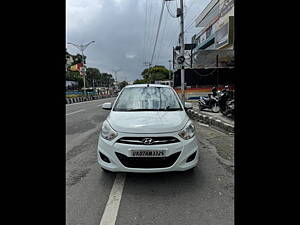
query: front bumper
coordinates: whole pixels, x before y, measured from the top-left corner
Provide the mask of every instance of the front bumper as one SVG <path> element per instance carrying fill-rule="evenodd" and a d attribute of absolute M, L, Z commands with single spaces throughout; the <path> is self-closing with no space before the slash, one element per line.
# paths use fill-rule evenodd
<path fill-rule="evenodd" d="M 118 137 L 112 141 L 108 141 L 104 139 L 99 135 L 97 154 L 98 162 L 101 167 L 107 170 L 115 172 L 124 172 L 147 173 L 163 172 L 180 171 L 184 171 L 192 168 L 196 166 L 198 162 L 199 154 L 198 146 L 197 141 L 195 136 L 189 140 L 185 140 L 180 137 L 177 133 L 153 134 L 138 134 L 118 133 Z M 166 150 L 166 157 L 172 158 L 176 156 L 176 159 L 173 158 L 175 162 L 170 166 L 157 168 L 154 167 L 152 168 L 126 167 L 120 160 L 120 153 L 124 159 L 125 158 L 130 157 L 130 151 L 133 150 Z M 119 139 L 123 137 L 158 137 L 163 136 L 172 136 L 177 138 L 181 142 L 169 144 L 153 145 L 145 145 L 123 144 L 115 142 Z M 109 159 L 109 163 L 102 160 L 100 156 L 100 152 Z M 196 152 L 196 155 L 192 161 L 186 162 L 189 157 Z M 136 157 L 135 160 L 139 160 Z M 118 159 L 117 153 L 119 157 Z"/>

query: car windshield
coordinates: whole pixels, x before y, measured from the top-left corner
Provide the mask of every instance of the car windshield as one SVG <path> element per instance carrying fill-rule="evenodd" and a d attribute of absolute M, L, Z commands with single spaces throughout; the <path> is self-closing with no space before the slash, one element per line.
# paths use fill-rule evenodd
<path fill-rule="evenodd" d="M 130 88 L 125 88 L 122 92 L 115 105 L 113 111 L 182 111 L 182 108 L 177 97 L 171 88 L 161 87 L 134 87 Z"/>

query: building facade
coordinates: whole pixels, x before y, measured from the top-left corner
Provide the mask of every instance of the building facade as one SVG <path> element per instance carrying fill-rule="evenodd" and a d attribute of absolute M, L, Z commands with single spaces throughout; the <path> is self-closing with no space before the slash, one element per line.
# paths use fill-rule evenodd
<path fill-rule="evenodd" d="M 187 87 L 186 94 L 187 99 L 190 98 L 201 95 L 205 95 L 215 86 L 221 89 L 226 85 L 229 85 L 234 90 L 234 81 L 236 72 L 234 68 L 234 0 L 211 0 L 208 4 L 195 20 L 195 27 L 200 31 L 193 36 L 191 41 L 194 46 L 191 55 L 192 66 L 188 68 L 185 66 L 185 82 Z M 177 69 L 174 73 L 174 86 L 176 91 L 180 94 L 181 79 L 180 70 Z"/>
<path fill-rule="evenodd" d="M 195 21 L 196 27 L 200 28 L 200 32 L 192 37 L 192 43 L 196 43 L 196 48 L 193 50 L 196 51 L 202 49 L 202 50 L 219 49 L 234 49 L 234 0 L 212 0 L 206 7 L 199 15 Z"/>

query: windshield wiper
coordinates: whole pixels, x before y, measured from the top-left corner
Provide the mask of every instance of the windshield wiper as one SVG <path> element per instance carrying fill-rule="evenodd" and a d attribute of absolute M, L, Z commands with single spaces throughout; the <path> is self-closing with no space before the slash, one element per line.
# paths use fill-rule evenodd
<path fill-rule="evenodd" d="M 183 109 L 179 108 L 170 108 L 170 106 L 165 107 L 167 108 L 161 108 L 158 110 L 163 111 L 180 111 Z"/>
<path fill-rule="evenodd" d="M 116 111 L 159 111 L 159 109 L 116 109 Z"/>
<path fill-rule="evenodd" d="M 158 110 L 161 111 L 180 111 L 183 109 L 179 108 L 164 108 L 166 109 L 162 108 Z"/>

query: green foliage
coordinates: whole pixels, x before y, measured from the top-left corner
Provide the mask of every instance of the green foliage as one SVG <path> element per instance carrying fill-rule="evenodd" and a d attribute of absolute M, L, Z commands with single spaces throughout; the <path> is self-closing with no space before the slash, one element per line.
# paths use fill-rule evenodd
<path fill-rule="evenodd" d="M 66 80 L 73 81 L 77 81 L 78 83 L 78 87 L 79 89 L 83 87 L 84 86 L 83 83 L 83 78 L 78 71 L 69 71 L 69 69 L 66 73 Z"/>
<path fill-rule="evenodd" d="M 72 64 L 74 65 L 80 63 L 82 63 L 82 55 L 80 54 L 76 54 L 78 55 L 73 56 L 74 63 Z M 83 56 L 84 62 L 84 64 L 86 60 L 86 56 Z"/>
<path fill-rule="evenodd" d="M 99 87 L 109 87 L 113 86 L 114 80 L 112 75 L 107 73 L 102 73 L 96 68 L 87 68 L 86 75 L 86 87 L 94 87 L 92 86 Z M 65 75 L 65 79 L 71 81 L 77 81 L 78 83 L 78 87 L 79 89 L 83 88 L 84 84 L 83 80 L 83 76 L 80 75 L 79 71 L 73 71 L 69 70 L 70 66 L 74 65 L 80 63 L 82 63 L 82 56 L 81 54 L 73 55 L 69 54 L 66 48 L 66 58 L 70 57 L 70 55 L 73 59 L 73 62 L 69 65 Z M 83 57 L 83 58 L 85 64 L 86 56 Z"/>
<path fill-rule="evenodd" d="M 87 68 L 86 73 L 86 78 L 87 86 L 86 84 L 87 88 L 89 86 L 93 86 L 93 79 L 94 81 L 94 85 L 97 86 L 96 84 L 98 84 L 101 79 L 101 74 L 99 70 L 100 69 L 94 68 Z"/>
<path fill-rule="evenodd" d="M 114 80 L 112 74 L 105 73 L 101 73 L 101 77 L 102 75 L 100 82 L 102 82 L 103 85 L 101 86 L 109 87 L 113 86 Z"/>
<path fill-rule="evenodd" d="M 127 81 L 123 81 L 119 83 L 118 84 L 120 90 L 122 90 L 127 84 L 128 86 L 128 82 Z"/>
<path fill-rule="evenodd" d="M 169 70 L 167 69 L 163 66 L 155 65 L 157 66 L 151 67 L 148 69 L 144 70 L 141 75 L 142 75 L 144 79 L 142 80 L 147 81 L 145 83 L 149 82 L 150 83 L 154 83 L 155 80 L 165 80 L 169 78 Z M 137 82 L 140 82 L 141 80 L 137 80 Z"/>
<path fill-rule="evenodd" d="M 138 79 L 134 81 L 133 84 L 146 84 L 147 82 L 147 80 L 145 79 Z"/>
<path fill-rule="evenodd" d="M 102 73 L 96 68 L 87 68 L 86 76 L 87 86 L 92 87 L 93 87 L 93 83 L 95 87 L 109 87 L 113 86 L 114 80 L 111 74 L 106 73 Z"/>

